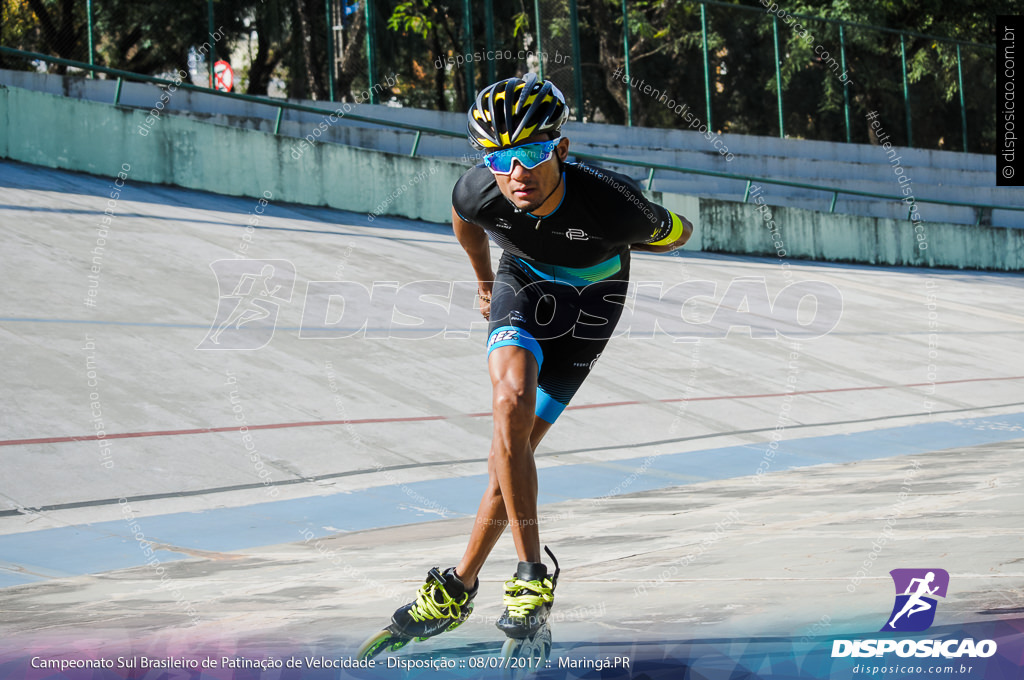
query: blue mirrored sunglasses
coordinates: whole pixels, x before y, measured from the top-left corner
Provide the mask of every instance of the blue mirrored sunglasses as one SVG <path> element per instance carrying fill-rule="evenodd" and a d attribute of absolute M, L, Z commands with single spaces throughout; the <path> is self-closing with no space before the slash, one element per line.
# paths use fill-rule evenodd
<path fill-rule="evenodd" d="M 562 137 L 548 141 L 528 144 L 492 152 L 483 156 L 483 163 L 495 174 L 511 174 L 514 161 L 518 161 L 524 169 L 530 170 L 550 159 Z"/>

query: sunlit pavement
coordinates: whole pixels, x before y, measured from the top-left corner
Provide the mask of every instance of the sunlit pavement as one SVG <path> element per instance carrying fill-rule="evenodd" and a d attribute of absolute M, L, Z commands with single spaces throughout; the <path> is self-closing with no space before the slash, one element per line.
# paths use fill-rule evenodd
<path fill-rule="evenodd" d="M 472 272 L 449 227 L 312 208 L 129 183 L 111 200 L 111 180 L 0 162 L 0 221 L 4 230 L 1 392 L 0 632 L 9 650 L 179 650 L 201 644 L 229 649 L 326 650 L 345 655 L 414 595 L 428 568 L 458 561 L 484 484 L 491 423 L 483 321 L 473 307 Z M 962 271 L 894 269 L 692 254 L 679 257 L 642 254 L 633 257 L 634 300 L 593 374 L 539 449 L 541 537 L 562 563 L 552 630 L 557 650 L 575 645 L 782 637 L 825 646 L 832 637 L 878 632 L 893 604 L 892 568 L 940 568 L 950 572 L 949 593 L 939 604 L 935 624 L 950 626 L 1021 617 L 1024 585 L 1020 451 L 1024 437 L 1022 277 Z M 455 632 L 408 648 L 410 654 L 495 652 L 502 585 L 518 559 L 506 534 L 484 569 L 475 615 Z M 215 260 L 268 260 L 275 274 L 261 296 L 237 285 L 246 276 L 259 287 L 263 264 Z M 240 303 L 253 309 L 238 328 L 224 320 Z M 347 292 L 345 308 L 326 297 Z"/>

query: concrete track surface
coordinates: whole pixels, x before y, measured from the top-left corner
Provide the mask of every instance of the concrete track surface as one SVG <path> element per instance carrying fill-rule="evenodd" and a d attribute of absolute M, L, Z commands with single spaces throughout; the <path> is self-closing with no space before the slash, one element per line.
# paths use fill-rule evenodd
<path fill-rule="evenodd" d="M 491 424 L 483 322 L 473 305 L 472 272 L 449 227 L 192 191 L 99 178 L 0 162 L 0 221 L 6 294 L 0 318 L 0 677 L 65 677 L 34 669 L 32 660 L 200 655 L 218 664 L 191 677 L 292 677 L 291 670 L 238 670 L 223 658 L 299 659 L 302 677 L 346 677 L 355 670 L 322 669 L 301 656 L 344 659 L 414 593 L 429 567 L 453 565 L 461 554 L 485 480 Z M 1024 277 L 959 271 L 890 269 L 691 254 L 683 256 L 634 255 L 630 307 L 595 371 L 538 451 L 542 537 L 563 566 L 553 624 L 552 677 L 596 677 L 595 662 L 618 655 L 633 661 L 601 671 L 605 677 L 854 677 L 853 659 L 828 659 L 834 639 L 875 638 L 894 605 L 893 569 L 945 569 L 950 581 L 930 631 L 903 635 L 941 637 L 977 629 L 998 636 L 999 651 L 982 670 L 991 677 L 1020 670 L 1024 577 L 1024 506 L 1020 458 L 1024 432 Z M 462 628 L 397 653 L 406 662 L 459 659 L 456 675 L 475 677 L 500 648 L 501 587 L 518 559 L 506 533 L 482 573 L 476 612 Z M 158 677 L 124 668 L 109 677 Z M 407 676 L 441 677 L 429 668 Z"/>

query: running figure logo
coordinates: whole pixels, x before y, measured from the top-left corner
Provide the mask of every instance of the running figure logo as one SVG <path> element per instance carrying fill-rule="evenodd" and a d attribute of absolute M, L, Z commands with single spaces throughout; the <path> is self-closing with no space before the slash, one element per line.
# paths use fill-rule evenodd
<path fill-rule="evenodd" d="M 949 581 L 949 573 L 942 569 L 895 569 L 890 572 L 897 592 L 893 609 L 886 624 L 880 631 L 920 632 L 930 627 L 934 620 L 937 602 L 932 596 L 946 597 Z"/>
<path fill-rule="evenodd" d="M 197 349 L 253 350 L 261 348 L 268 344 L 273 336 L 281 303 L 286 303 L 291 300 L 295 279 L 295 269 L 292 263 L 286 260 L 266 260 L 225 259 L 215 261 L 210 265 L 216 275 L 219 289 L 219 301 L 216 315 L 209 331 Z"/>

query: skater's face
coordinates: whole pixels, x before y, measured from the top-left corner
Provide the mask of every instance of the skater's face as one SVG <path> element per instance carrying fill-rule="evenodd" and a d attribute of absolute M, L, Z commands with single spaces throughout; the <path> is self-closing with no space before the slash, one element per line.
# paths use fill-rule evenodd
<path fill-rule="evenodd" d="M 561 196 L 557 191 L 561 179 L 560 162 L 566 159 L 568 152 L 568 139 L 563 138 L 550 158 L 531 169 L 525 169 L 522 164 L 514 162 L 510 174 L 495 174 L 494 177 L 501 192 L 513 205 L 523 211 L 541 215 L 550 213 L 557 206 Z M 524 144 L 530 144 L 549 141 L 550 137 L 546 132 L 525 139 Z"/>

